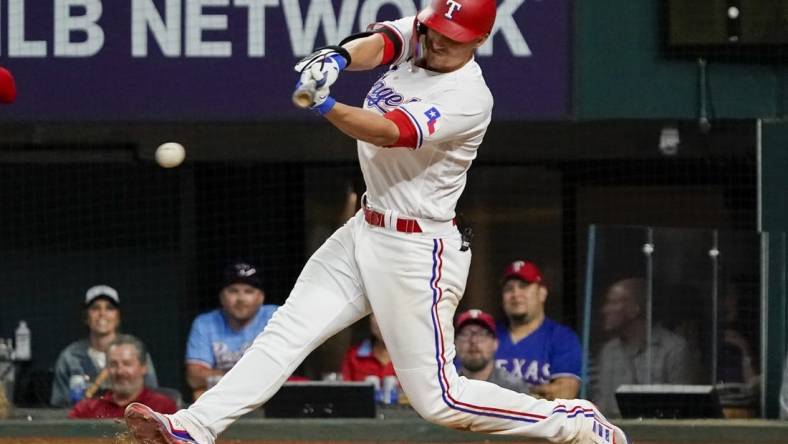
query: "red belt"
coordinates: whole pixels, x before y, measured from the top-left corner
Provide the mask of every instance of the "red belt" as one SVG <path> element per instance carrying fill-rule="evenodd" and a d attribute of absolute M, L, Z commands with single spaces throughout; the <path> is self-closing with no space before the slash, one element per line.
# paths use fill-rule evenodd
<path fill-rule="evenodd" d="M 422 229 L 416 220 L 397 218 L 396 221 L 396 231 L 406 233 L 421 233 Z M 381 227 L 385 227 L 385 215 L 369 208 L 363 208 L 365 221 L 371 225 Z"/>

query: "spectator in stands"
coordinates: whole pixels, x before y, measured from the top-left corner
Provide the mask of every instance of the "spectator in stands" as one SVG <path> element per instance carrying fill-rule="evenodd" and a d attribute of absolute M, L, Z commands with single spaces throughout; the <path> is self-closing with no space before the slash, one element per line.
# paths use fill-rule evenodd
<path fill-rule="evenodd" d="M 528 385 L 523 379 L 512 376 L 503 368 L 494 366 L 494 357 L 499 344 L 496 335 L 495 321 L 491 315 L 476 309 L 471 309 L 460 314 L 457 318 L 455 333 L 455 343 L 457 354 L 457 366 L 459 375 L 472 379 L 487 381 L 511 390 L 528 394 Z"/>
<path fill-rule="evenodd" d="M 507 319 L 497 325 L 498 348 L 495 358 L 495 367 L 502 367 L 512 375 L 530 385 L 530 394 L 550 399 L 569 399 L 576 398 L 579 391 L 582 357 L 579 339 L 573 330 L 556 322 L 545 316 L 544 306 L 549 294 L 541 272 L 534 263 L 526 261 L 515 261 L 504 269 L 502 288 L 502 306 Z"/>
<path fill-rule="evenodd" d="M 374 315 L 370 315 L 369 320 L 370 336 L 358 344 L 350 348 L 346 353 L 342 363 L 342 376 L 344 381 L 363 381 L 370 377 L 377 378 L 377 381 L 381 381 L 388 376 L 395 376 L 395 372 L 392 364 L 385 344 L 382 339 L 379 327 L 377 323 Z"/>
<path fill-rule="evenodd" d="M 788 420 L 788 357 L 787 355 L 784 367 L 783 377 L 780 398 L 780 417 L 784 420 Z"/>
<path fill-rule="evenodd" d="M 83 376 L 87 381 L 88 393 L 92 394 L 108 385 L 106 363 L 106 353 L 108 345 L 117 338 L 121 319 L 119 294 L 115 289 L 107 285 L 97 285 L 88 289 L 84 298 L 84 321 L 89 330 L 88 337 L 71 343 L 61 352 L 55 364 L 53 385 L 50 402 L 55 407 L 65 407 L 73 404 L 80 399 L 72 399 L 69 386 L 72 376 Z M 146 386 L 156 388 L 158 384 L 154 366 L 151 358 L 147 354 L 145 382 Z"/>
<path fill-rule="evenodd" d="M 120 334 L 108 345 L 106 354 L 110 388 L 96 398 L 84 399 L 78 402 L 69 414 L 69 418 L 90 419 L 117 418 L 122 417 L 126 406 L 133 402 L 140 402 L 150 406 L 158 411 L 169 413 L 174 413 L 177 409 L 175 401 L 165 395 L 152 390 L 145 386 L 144 378 L 147 371 L 146 360 L 147 354 L 144 344 L 138 339 L 130 335 Z"/>
<path fill-rule="evenodd" d="M 206 390 L 216 384 L 221 377 L 236 364 L 257 336 L 265 327 L 278 307 L 274 305 L 264 305 L 265 296 L 259 271 L 254 265 L 244 262 L 230 264 L 225 270 L 219 296 L 221 307 L 198 316 L 193 322 L 188 339 L 186 354 L 186 379 L 193 392 L 194 400 Z"/>
<path fill-rule="evenodd" d="M 686 340 L 678 335 L 658 325 L 652 326 L 650 343 L 647 345 L 647 324 L 646 320 L 647 300 L 645 280 L 638 278 L 628 278 L 616 282 L 608 289 L 602 309 L 602 327 L 605 332 L 612 335 L 611 339 L 603 345 L 597 360 L 598 376 L 598 384 L 594 392 L 594 401 L 605 415 L 616 417 L 621 415 L 615 399 L 615 390 L 622 384 L 691 384 L 694 371 Z M 650 348 L 651 363 L 647 362 L 649 354 L 647 349 Z"/>

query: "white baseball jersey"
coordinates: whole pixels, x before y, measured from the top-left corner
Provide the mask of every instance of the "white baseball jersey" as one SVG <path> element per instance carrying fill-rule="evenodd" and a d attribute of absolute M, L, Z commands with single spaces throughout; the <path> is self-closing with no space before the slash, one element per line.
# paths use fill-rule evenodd
<path fill-rule="evenodd" d="M 385 115 L 400 127 L 402 146 L 386 148 L 358 140 L 358 156 L 367 187 L 367 199 L 371 206 L 396 211 L 406 217 L 447 221 L 453 219 L 456 204 L 466 184 L 466 173 L 475 157 L 491 118 L 493 99 L 477 63 L 472 60 L 459 69 L 450 73 L 437 73 L 416 66 L 410 56 L 413 52 L 414 17 L 376 24 L 373 28 L 387 27 L 401 40 L 401 50 L 391 67 L 370 89 L 362 108 Z"/>

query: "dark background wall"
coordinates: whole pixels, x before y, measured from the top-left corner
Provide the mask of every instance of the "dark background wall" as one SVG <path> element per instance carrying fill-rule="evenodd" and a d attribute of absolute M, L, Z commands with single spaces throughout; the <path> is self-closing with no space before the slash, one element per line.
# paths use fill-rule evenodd
<path fill-rule="evenodd" d="M 700 110 L 700 82 L 697 57 L 683 56 L 680 52 L 667 48 L 666 0 L 611 0 L 603 2 L 574 2 L 575 25 L 574 50 L 574 114 L 580 119 L 641 118 L 659 118 L 696 119 Z M 742 57 L 744 50 L 725 55 L 716 49 L 706 50 L 708 95 L 706 105 L 719 118 L 783 118 L 788 107 L 788 68 L 784 60 L 776 62 L 769 58 L 770 49 L 752 51 L 748 57 Z M 700 0 L 696 4 L 707 5 L 708 14 L 724 15 L 727 7 L 724 1 Z"/>

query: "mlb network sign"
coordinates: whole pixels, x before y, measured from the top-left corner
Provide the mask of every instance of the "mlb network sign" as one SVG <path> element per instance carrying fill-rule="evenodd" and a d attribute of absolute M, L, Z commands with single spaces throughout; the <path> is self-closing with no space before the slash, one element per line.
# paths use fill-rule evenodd
<path fill-rule="evenodd" d="M 0 0 L 0 64 L 14 71 L 20 92 L 16 105 L 0 108 L 0 120 L 28 121 L 195 120 L 277 120 L 309 117 L 288 103 L 296 76 L 291 65 L 321 45 L 338 43 L 344 37 L 364 30 L 372 22 L 414 15 L 430 0 Z M 567 115 L 569 17 L 568 0 L 501 0 L 499 5 L 494 29 L 488 42 L 476 52 L 496 101 L 496 117 L 507 118 L 555 119 Z M 351 73 L 344 74 L 333 91 L 337 98 L 352 104 L 359 103 L 376 75 Z M 446 0 L 460 4 L 468 0 Z"/>

